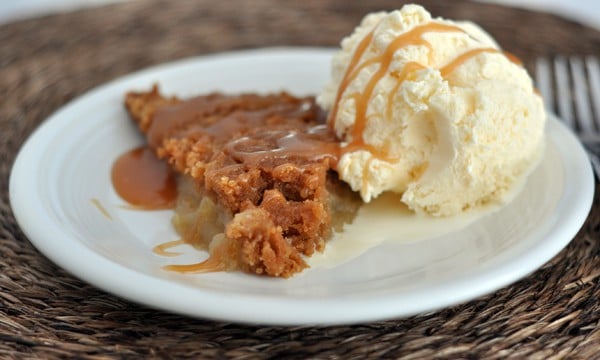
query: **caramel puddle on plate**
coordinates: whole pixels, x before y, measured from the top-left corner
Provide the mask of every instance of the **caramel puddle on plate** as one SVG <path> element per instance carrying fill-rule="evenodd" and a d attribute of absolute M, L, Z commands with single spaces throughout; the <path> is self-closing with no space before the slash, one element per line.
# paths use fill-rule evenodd
<path fill-rule="evenodd" d="M 160 210 L 173 208 L 177 195 L 175 175 L 166 162 L 157 158 L 152 149 L 147 146 L 142 146 L 131 150 L 123 154 L 114 162 L 111 173 L 111 178 L 113 187 L 119 196 L 129 204 L 135 208 L 150 210 Z"/>

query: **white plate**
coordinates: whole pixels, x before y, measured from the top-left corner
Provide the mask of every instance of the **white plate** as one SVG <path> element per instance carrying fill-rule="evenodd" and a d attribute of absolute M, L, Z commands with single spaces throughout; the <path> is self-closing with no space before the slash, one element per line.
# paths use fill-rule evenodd
<path fill-rule="evenodd" d="M 592 172 L 585 154 L 576 138 L 551 115 L 547 126 L 548 142 L 543 161 L 529 179 L 523 192 L 507 207 L 472 224 L 463 230 L 436 238 L 412 243 L 387 242 L 346 263 L 330 269 L 310 269 L 288 280 L 259 277 L 241 273 L 177 274 L 161 270 L 161 266 L 174 260 L 156 255 L 151 250 L 154 245 L 177 238 L 170 226 L 171 211 L 148 212 L 127 210 L 112 188 L 109 173 L 116 156 L 144 141 L 128 119 L 122 103 L 125 92 L 133 89 L 146 90 L 157 81 L 165 93 L 186 96 L 216 90 L 228 92 L 288 90 L 296 94 L 317 93 L 328 78 L 331 49 L 277 48 L 223 54 L 190 59 L 156 67 L 121 78 L 87 93 L 55 113 L 28 140 L 16 160 L 10 180 L 10 199 L 16 217 L 24 232 L 40 251 L 72 274 L 100 288 L 133 301 L 169 311 L 198 317 L 250 323 L 286 324 L 339 324 L 403 317 L 456 304 L 490 292 L 509 284 L 537 269 L 564 248 L 582 225 L 591 207 L 594 185 Z M 192 250 L 177 262 L 197 261 L 206 255 Z M 91 203 L 96 198 L 110 215 L 110 219 Z"/>

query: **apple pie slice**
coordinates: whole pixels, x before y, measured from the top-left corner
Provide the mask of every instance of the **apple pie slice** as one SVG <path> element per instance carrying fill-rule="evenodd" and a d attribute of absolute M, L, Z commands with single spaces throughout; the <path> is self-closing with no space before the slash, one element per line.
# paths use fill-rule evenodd
<path fill-rule="evenodd" d="M 326 240 L 345 222 L 351 221 L 359 205 L 359 200 L 337 176 L 333 170 L 337 161 L 339 148 L 338 141 L 325 124 L 325 116 L 312 97 L 296 97 L 283 93 L 265 95 L 247 94 L 232 96 L 215 93 L 186 100 L 161 96 L 156 85 L 150 92 L 131 92 L 126 95 L 125 104 L 129 114 L 146 136 L 149 144 L 159 158 L 165 159 L 179 175 L 177 202 L 173 224 L 184 241 L 209 251 L 209 259 L 200 264 L 170 266 L 171 270 L 200 272 L 238 269 L 252 273 L 281 277 L 288 277 L 306 268 L 304 258 L 324 249 Z"/>

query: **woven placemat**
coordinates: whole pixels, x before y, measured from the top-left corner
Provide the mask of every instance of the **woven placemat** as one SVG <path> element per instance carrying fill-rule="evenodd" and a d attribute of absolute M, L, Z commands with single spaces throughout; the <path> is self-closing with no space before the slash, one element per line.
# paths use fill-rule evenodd
<path fill-rule="evenodd" d="M 52 112 L 86 90 L 142 67 L 189 56 L 234 49 L 281 45 L 334 46 L 368 11 L 400 7 L 400 1 L 305 0 L 301 2 L 270 0 L 240 1 L 138 1 L 23 21 L 0 26 L 0 286 L 0 357 L 31 358 L 73 357 L 106 358 L 120 357 L 202 358 L 356 358 L 360 357 L 453 358 L 600 358 L 600 209 L 597 198 L 588 220 L 573 242 L 548 264 L 516 284 L 470 302 L 437 312 L 398 320 L 350 326 L 318 327 L 260 327 L 191 319 L 139 306 L 91 287 L 59 269 L 34 249 L 17 225 L 8 203 L 8 174 L 17 152 L 28 135 Z M 537 55 L 600 53 L 600 32 L 554 16 L 479 3 L 431 0 L 422 2 L 437 15 L 460 19 L 473 19 L 490 31 L 505 48 L 515 53 L 530 67 Z"/>

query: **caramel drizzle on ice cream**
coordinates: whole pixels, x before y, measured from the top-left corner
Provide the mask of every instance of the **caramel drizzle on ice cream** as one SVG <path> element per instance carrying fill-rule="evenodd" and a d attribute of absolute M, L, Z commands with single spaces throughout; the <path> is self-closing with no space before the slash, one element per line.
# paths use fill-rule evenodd
<path fill-rule="evenodd" d="M 498 53 L 499 50 L 492 48 L 479 48 L 477 49 L 473 49 L 466 52 L 460 55 L 448 64 L 440 69 L 441 76 L 446 79 L 453 71 L 465 62 L 470 59 L 482 53 Z"/>
<path fill-rule="evenodd" d="M 338 89 L 333 107 L 328 119 L 329 127 L 334 129 L 341 99 L 350 84 L 364 68 L 376 64 L 380 65 L 371 77 L 362 91 L 350 95 L 355 104 L 356 114 L 350 140 L 341 150 L 342 154 L 358 150 L 367 150 L 376 158 L 390 162 L 397 161 L 390 158 L 386 147 L 378 148 L 365 142 L 363 137 L 367 121 L 367 109 L 377 83 L 388 73 L 395 52 L 407 46 L 425 46 L 430 50 L 429 57 L 433 54 L 434 50 L 431 44 L 423 38 L 424 34 L 429 32 L 446 33 L 456 32 L 465 33 L 460 27 L 439 23 L 432 22 L 427 24 L 416 26 L 411 30 L 398 36 L 390 43 L 382 54 L 361 62 L 360 60 L 373 41 L 373 37 L 377 26 L 364 37 L 359 43 L 346 70 Z M 401 85 L 412 74 L 426 67 L 416 62 L 408 62 L 399 73 L 391 73 L 397 79 L 397 83 L 389 94 L 386 112 L 386 117 L 391 118 L 393 98 Z M 466 61 L 482 53 L 500 53 L 500 50 L 492 48 L 479 48 L 465 52 L 440 69 L 442 77 L 446 78 L 457 68 Z M 516 57 L 506 55 L 510 60 L 518 64 L 520 63 Z"/>

